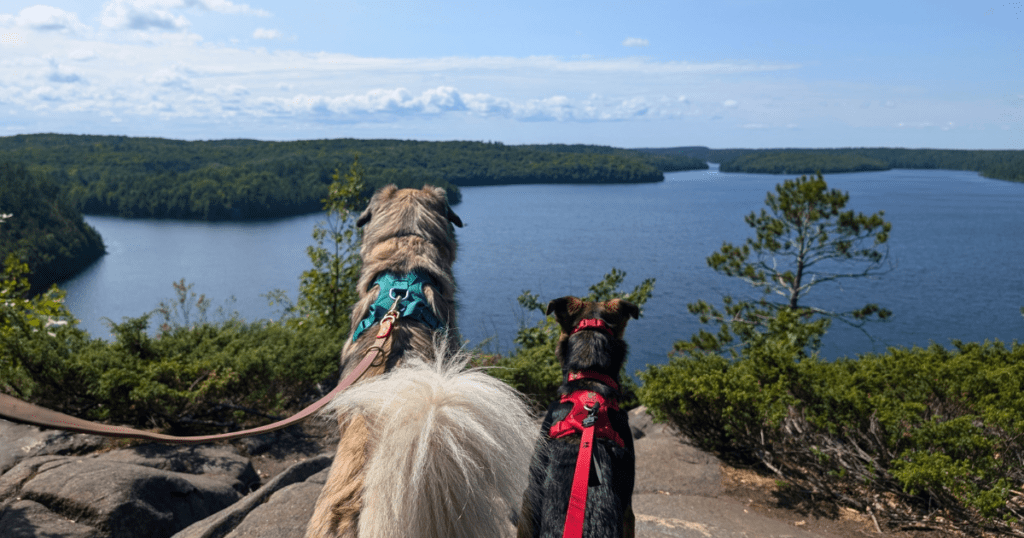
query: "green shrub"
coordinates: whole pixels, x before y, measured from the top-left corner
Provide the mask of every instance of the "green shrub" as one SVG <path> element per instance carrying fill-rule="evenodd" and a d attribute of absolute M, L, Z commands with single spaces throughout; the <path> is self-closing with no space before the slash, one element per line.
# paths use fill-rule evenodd
<path fill-rule="evenodd" d="M 779 311 L 760 341 L 753 342 L 732 359 L 697 350 L 673 356 L 666 366 L 652 366 L 638 375 L 643 382 L 638 397 L 658 419 L 669 420 L 700 446 L 735 462 L 758 463 L 782 477 L 805 484 L 808 489 L 859 509 L 871 508 L 896 520 L 908 520 L 939 509 L 946 518 L 964 525 L 1009 528 L 1019 515 L 1021 497 L 1016 491 L 1024 478 L 1024 344 L 954 342 L 954 351 L 933 344 L 930 348 L 897 349 L 829 363 L 807 355 L 802 346 L 815 331 L 789 311 Z M 898 501 L 897 506 L 876 502 L 880 493 Z"/>
<path fill-rule="evenodd" d="M 338 374 L 338 354 L 345 335 L 338 330 L 309 324 L 295 328 L 277 322 L 246 323 L 234 318 L 217 323 L 202 321 L 188 325 L 164 325 L 155 337 L 149 334 L 149 314 L 112 324 L 113 342 L 92 338 L 80 329 L 61 301 L 63 294 L 57 290 L 29 299 L 18 299 L 16 291 L 27 289 L 27 281 L 18 275 L 24 264 L 8 264 L 7 278 L 3 282 L 3 307 L 0 311 L 0 390 L 81 418 L 112 421 L 144 428 L 161 428 L 179 434 L 235 428 L 265 419 L 305 403 L 310 397 L 318 395 L 318 384 L 333 383 Z M 192 288 L 181 283 L 178 296 Z"/>
<path fill-rule="evenodd" d="M 70 367 L 78 369 L 90 385 L 89 393 L 100 405 L 89 411 L 92 417 L 165 428 L 175 432 L 237 427 L 282 413 L 303 403 L 314 394 L 318 383 L 331 382 L 338 376 L 338 355 L 344 335 L 332 330 L 312 327 L 299 331 L 271 322 L 248 323 L 232 320 L 217 324 L 204 323 L 189 327 L 176 327 L 153 338 L 147 334 L 148 315 L 137 318 L 128 318 L 112 326 L 115 342 L 94 341 L 74 357 Z"/>

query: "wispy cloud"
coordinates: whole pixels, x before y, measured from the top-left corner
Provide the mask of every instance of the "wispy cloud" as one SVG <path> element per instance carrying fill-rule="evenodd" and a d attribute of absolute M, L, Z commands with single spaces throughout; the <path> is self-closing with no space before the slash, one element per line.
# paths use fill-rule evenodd
<path fill-rule="evenodd" d="M 646 39 L 634 37 L 630 37 L 625 39 L 622 43 L 623 46 L 630 47 L 644 47 L 649 46 L 649 41 Z"/>
<path fill-rule="evenodd" d="M 277 30 L 271 29 L 257 28 L 253 34 L 253 38 L 258 39 L 264 39 L 268 40 L 275 39 L 281 37 L 281 33 Z"/>
<path fill-rule="evenodd" d="M 225 0 L 111 0 L 104 5 L 101 21 L 104 27 L 115 29 L 148 30 L 152 29 L 165 30 L 185 30 L 191 23 L 180 11 L 190 8 L 226 14 L 240 14 L 262 16 L 270 16 L 265 10 L 251 8 L 246 4 L 238 4 Z"/>

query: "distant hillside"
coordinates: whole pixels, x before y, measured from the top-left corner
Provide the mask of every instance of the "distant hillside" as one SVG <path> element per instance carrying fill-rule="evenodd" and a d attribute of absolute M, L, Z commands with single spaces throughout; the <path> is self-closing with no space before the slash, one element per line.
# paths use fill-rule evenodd
<path fill-rule="evenodd" d="M 100 235 L 83 220 L 81 213 L 64 200 L 57 185 L 46 176 L 28 172 L 23 165 L 0 162 L 0 213 L 11 215 L 0 226 L 0 264 L 12 252 L 30 266 L 32 293 L 40 292 L 51 284 L 72 277 L 104 254 L 105 249 Z"/>
<path fill-rule="evenodd" d="M 662 156 L 687 156 L 721 164 L 721 171 L 735 172 L 784 174 L 833 173 L 897 168 L 966 170 L 975 171 L 988 178 L 1024 182 L 1024 151 L 1014 150 L 949 150 L 892 148 L 772 149 L 713 149 L 697 146 L 668 148 L 645 148 L 636 150 Z"/>
<path fill-rule="evenodd" d="M 682 155 L 659 156 L 637 151 L 599 146 L 506 146 L 500 143 L 338 139 L 288 142 L 265 142 L 252 140 L 182 141 L 152 138 L 44 134 L 0 137 L 0 159 L 22 163 L 32 171 L 47 172 L 66 193 L 71 204 L 84 213 L 142 217 L 214 220 L 268 218 L 318 211 L 336 167 L 345 172 L 357 153 L 366 172 L 368 191 L 391 182 L 403 187 L 419 187 L 426 182 L 445 187 L 453 204 L 461 199 L 458 187 L 526 183 L 633 183 L 662 181 L 664 171 L 707 167 L 703 161 Z"/>

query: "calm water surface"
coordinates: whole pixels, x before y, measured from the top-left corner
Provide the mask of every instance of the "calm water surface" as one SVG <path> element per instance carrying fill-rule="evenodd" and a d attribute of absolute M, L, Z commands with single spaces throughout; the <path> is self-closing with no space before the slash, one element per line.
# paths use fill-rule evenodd
<path fill-rule="evenodd" d="M 544 301 L 565 295 L 582 295 L 613 267 L 626 271 L 629 289 L 647 277 L 657 278 L 653 296 L 627 331 L 631 371 L 664 362 L 675 341 L 687 338 L 702 327 L 685 305 L 700 298 L 716 304 L 723 293 L 753 298 L 748 287 L 710 271 L 704 259 L 727 241 L 739 244 L 752 233 L 742 217 L 763 207 L 765 193 L 788 176 L 718 173 L 713 170 L 666 174 L 666 181 L 658 184 L 581 186 L 537 185 L 463 188 L 463 203 L 454 209 L 467 225 L 456 233 L 461 246 L 456 266 L 463 337 L 492 351 L 509 352 L 519 323 L 534 323 L 540 316 L 522 311 L 515 299 L 524 290 L 532 290 Z M 893 226 L 889 244 L 894 269 L 876 280 L 861 279 L 838 286 L 814 288 L 806 303 L 834 309 L 851 309 L 874 301 L 894 312 L 891 322 L 868 325 L 874 341 L 859 331 L 837 323 L 825 338 L 822 355 L 831 358 L 884 350 L 886 345 L 925 346 L 932 342 L 1024 339 L 1024 269 L 1024 185 L 983 178 L 974 172 L 895 170 L 825 176 L 830 187 L 850 192 L 849 208 L 866 213 L 882 210 Z M 320 214 L 260 223 L 206 223 L 85 217 L 103 235 L 109 254 L 77 278 L 64 284 L 71 310 L 93 336 L 110 337 L 105 318 L 116 320 L 145 313 L 174 295 L 171 283 L 184 278 L 226 310 L 237 310 L 246 320 L 274 317 L 274 311 L 260 295 L 278 287 L 296 296 L 299 274 L 310 266 L 305 250 Z"/>

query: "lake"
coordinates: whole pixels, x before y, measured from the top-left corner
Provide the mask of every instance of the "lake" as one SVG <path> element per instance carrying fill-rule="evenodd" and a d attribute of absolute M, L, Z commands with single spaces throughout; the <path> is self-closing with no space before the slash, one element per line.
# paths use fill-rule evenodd
<path fill-rule="evenodd" d="M 790 176 L 720 173 L 715 166 L 711 170 L 669 173 L 662 183 L 631 185 L 523 185 L 462 188 L 463 202 L 454 208 L 467 226 L 458 230 L 459 256 L 456 266 L 461 331 L 470 344 L 501 353 L 510 352 L 518 325 L 539 321 L 539 314 L 521 310 L 515 298 L 528 289 L 545 301 L 565 295 L 582 295 L 613 267 L 628 273 L 624 287 L 630 289 L 647 277 L 658 279 L 642 318 L 631 322 L 626 334 L 630 347 L 629 371 L 664 363 L 675 341 L 688 338 L 702 327 L 685 306 L 700 299 L 719 305 L 722 293 L 750 299 L 757 296 L 742 282 L 715 274 L 704 260 L 725 241 L 739 244 L 752 233 L 742 217 L 763 207 L 766 192 Z M 927 346 L 931 341 L 948 346 L 952 338 L 967 341 L 1024 339 L 1024 192 L 1024 184 L 987 179 L 973 172 L 934 170 L 892 170 L 825 176 L 829 186 L 850 193 L 848 208 L 869 214 L 882 209 L 893 226 L 888 248 L 895 267 L 877 279 L 856 279 L 836 286 L 813 288 L 804 304 L 845 311 L 873 301 L 893 311 L 892 321 L 867 325 L 870 335 L 836 322 L 823 342 L 822 355 L 829 359 L 882 350 L 887 346 Z M 109 253 L 80 276 L 63 284 L 69 308 L 92 335 L 109 339 L 108 320 L 141 315 L 175 295 L 171 283 L 183 278 L 218 305 L 249 320 L 275 317 L 275 312 L 260 295 L 278 287 L 296 297 L 300 272 L 311 267 L 305 252 L 319 214 L 264 222 L 216 223 L 85 217 L 103 236 Z"/>

